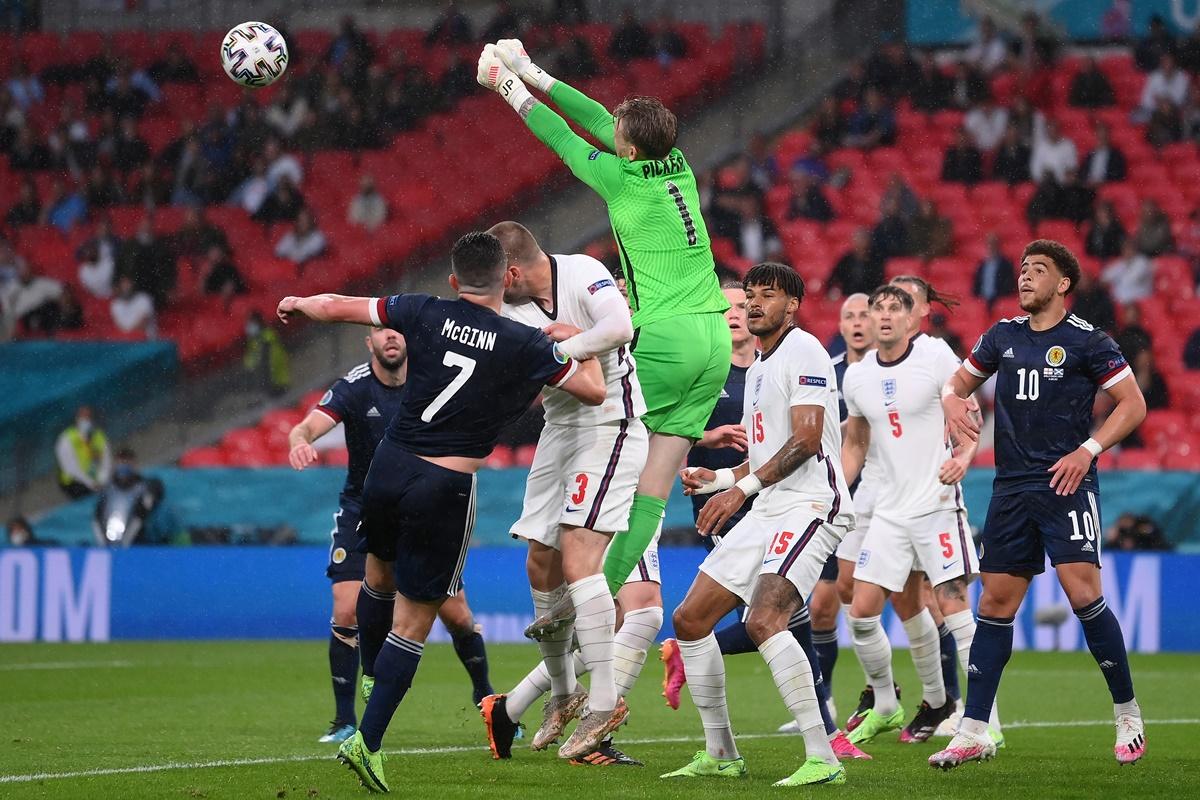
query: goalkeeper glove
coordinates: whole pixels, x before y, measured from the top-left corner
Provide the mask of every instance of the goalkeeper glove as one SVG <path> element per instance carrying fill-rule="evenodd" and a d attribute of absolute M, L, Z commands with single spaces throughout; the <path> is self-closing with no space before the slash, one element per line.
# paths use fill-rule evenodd
<path fill-rule="evenodd" d="M 496 42 L 496 52 L 507 67 L 524 81 L 536 87 L 544 93 L 548 93 L 557 80 L 532 62 L 520 39 L 503 39 Z"/>
<path fill-rule="evenodd" d="M 489 44 L 484 47 L 478 61 L 477 70 L 477 82 L 482 86 L 497 92 L 520 114 L 526 102 L 535 99 L 519 77 L 506 66 L 498 54 L 495 45 Z"/>

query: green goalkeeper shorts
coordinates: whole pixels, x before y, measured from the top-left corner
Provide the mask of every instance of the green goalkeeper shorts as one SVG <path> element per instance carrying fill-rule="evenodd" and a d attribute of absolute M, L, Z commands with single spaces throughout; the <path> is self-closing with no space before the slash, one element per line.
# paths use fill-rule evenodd
<path fill-rule="evenodd" d="M 731 334 L 723 313 L 707 312 L 674 317 L 645 324 L 638 329 L 633 346 L 637 373 L 647 407 L 643 422 L 651 432 L 700 439 L 726 381 L 730 367 L 732 351 Z"/>

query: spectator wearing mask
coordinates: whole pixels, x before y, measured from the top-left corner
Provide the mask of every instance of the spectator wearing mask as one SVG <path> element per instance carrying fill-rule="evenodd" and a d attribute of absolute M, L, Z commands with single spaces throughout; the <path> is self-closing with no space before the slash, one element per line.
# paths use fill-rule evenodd
<path fill-rule="evenodd" d="M 347 220 L 350 224 L 358 226 L 372 232 L 379 228 L 386 221 L 388 214 L 387 202 L 377 190 L 373 176 L 365 173 L 360 179 L 360 188 L 349 204 L 347 215 Z"/>
<path fill-rule="evenodd" d="M 107 437 L 102 429 L 95 424 L 92 409 L 86 405 L 78 407 L 73 424 L 59 434 L 56 442 L 55 451 L 59 472 L 60 489 L 71 499 L 78 499 L 96 492 L 109 482 L 112 472 L 112 460 Z"/>
<path fill-rule="evenodd" d="M 1075 143 L 1063 135 L 1057 123 L 1053 120 L 1046 120 L 1044 135 L 1035 138 L 1030 165 L 1031 180 L 1041 184 L 1046 177 L 1051 177 L 1060 185 L 1065 183 L 1068 172 L 1078 168 L 1078 156 Z"/>
<path fill-rule="evenodd" d="M 325 235 L 317 226 L 312 213 L 307 207 L 298 212 L 294 225 L 278 242 L 275 249 L 275 256 L 291 261 L 300 266 L 322 254 L 327 244 Z"/>
<path fill-rule="evenodd" d="M 1175 107 L 1181 107 L 1186 100 L 1189 84 L 1189 76 L 1177 66 L 1173 53 L 1164 53 L 1157 68 L 1148 75 L 1141 94 L 1137 114 L 1143 122 L 1153 113 L 1160 99 L 1166 99 Z"/>
<path fill-rule="evenodd" d="M 1142 202 L 1138 226 L 1134 234 L 1134 239 L 1137 251 L 1148 256 L 1158 256 L 1174 250 L 1174 240 L 1170 220 L 1154 200 L 1146 199 Z"/>
<path fill-rule="evenodd" d="M 971 185 L 979 182 L 982 178 L 982 155 L 978 147 L 973 144 L 965 129 L 959 128 L 954 143 L 947 149 L 944 155 L 941 176 L 942 182 L 961 183 Z"/>
<path fill-rule="evenodd" d="M 989 311 L 999 298 L 1015 296 L 1017 289 L 1016 271 L 1013 262 L 1002 254 L 999 236 L 990 232 L 987 238 L 987 253 L 976 268 L 972 291 L 973 295 L 987 303 Z"/>
<path fill-rule="evenodd" d="M 29 522 L 24 516 L 16 516 L 9 520 L 6 527 L 8 545 L 13 548 L 28 547 L 56 547 L 60 545 L 57 541 L 38 538 Z"/>
<path fill-rule="evenodd" d="M 1089 185 L 1094 186 L 1104 183 L 1125 180 L 1127 169 L 1126 159 L 1122 150 L 1111 143 L 1108 126 L 1102 123 L 1096 123 L 1095 130 L 1096 142 L 1094 148 L 1088 152 L 1084 159 L 1082 173 L 1084 181 Z"/>
<path fill-rule="evenodd" d="M 110 303 L 110 312 L 113 323 L 122 333 L 143 333 L 148 340 L 154 338 L 156 334 L 156 320 L 153 299 L 148 293 L 137 289 L 131 277 L 127 275 L 120 275 L 117 280 L 116 291 Z"/>
<path fill-rule="evenodd" d="M 1096 204 L 1092 220 L 1087 225 L 1085 236 L 1085 250 L 1088 255 L 1102 259 L 1116 258 L 1121 252 L 1128 234 L 1121 223 L 1116 217 L 1111 203 L 1106 201 Z"/>
<path fill-rule="evenodd" d="M 1011 123 L 1007 128 L 1003 139 L 994 156 L 991 175 L 992 179 L 1006 182 L 1011 185 L 1030 181 L 1031 148 L 1022 140 L 1019 128 Z"/>
<path fill-rule="evenodd" d="M 1097 59 L 1090 55 L 1085 65 L 1072 79 L 1069 90 L 1068 101 L 1071 106 L 1092 109 L 1111 107 L 1116 103 L 1115 92 L 1110 81 L 1100 68 Z"/>
<path fill-rule="evenodd" d="M 15 257 L 15 278 L 0 287 L 0 342 L 11 338 L 20 325 L 28 332 L 43 332 L 54 327 L 52 323 L 58 316 L 58 303 L 63 292 L 62 282 L 47 277 L 35 275 L 25 258 Z"/>
<path fill-rule="evenodd" d="M 1097 328 L 1112 333 L 1116 327 L 1116 311 L 1115 306 L 1105 287 L 1099 283 L 1095 279 L 1087 270 L 1082 270 L 1078 288 L 1070 294 L 1074 297 L 1071 307 L 1071 312 Z"/>
<path fill-rule="evenodd" d="M 20 184 L 17 201 L 9 209 L 5 217 L 5 224 L 13 228 L 25 225 L 32 225 L 37 224 L 41 213 L 41 205 L 39 201 L 35 182 L 30 177 L 25 177 Z"/>
<path fill-rule="evenodd" d="M 227 251 L 219 246 L 213 245 L 208 251 L 206 258 L 205 273 L 203 281 L 203 290 L 205 294 L 222 296 L 228 301 L 233 295 L 246 293 L 247 287 L 239 271 L 234 264 Z"/>
<path fill-rule="evenodd" d="M 895 143 L 896 135 L 896 123 L 894 113 L 879 90 L 868 87 L 861 104 L 848 121 L 844 145 L 848 147 L 863 149 L 872 149 L 879 146 L 888 146 Z"/>
<path fill-rule="evenodd" d="M 871 233 L 867 229 L 859 228 L 853 234 L 850 250 L 843 254 L 833 268 L 828 285 L 828 299 L 837 299 L 857 293 L 868 294 L 884 282 L 884 268 L 882 262 L 873 251 L 871 245 Z"/>
<path fill-rule="evenodd" d="M 1138 252 L 1132 240 L 1127 240 L 1122 249 L 1121 256 L 1105 267 L 1101 275 L 1101 280 L 1108 288 L 1113 301 L 1123 305 L 1131 304 L 1150 296 L 1153 292 L 1154 265 L 1146 255 Z"/>
<path fill-rule="evenodd" d="M 940 214 L 933 200 L 926 199 L 921 201 L 921 211 L 909 222 L 909 247 L 912 254 L 926 260 L 946 256 L 953 250 L 953 228 L 950 219 Z"/>
<path fill-rule="evenodd" d="M 284 394 L 290 386 L 290 358 L 277 332 L 272 328 L 266 325 L 260 312 L 254 311 L 249 316 L 245 328 L 245 348 L 243 358 L 243 368 L 249 375 L 258 376 L 255 381 L 265 387 L 269 396 L 278 396 Z"/>
<path fill-rule="evenodd" d="M 1003 138 L 1009 122 L 1008 111 L 997 103 L 993 97 L 989 97 L 986 101 L 972 108 L 964 118 L 963 127 L 976 147 L 982 152 L 990 152 L 998 147 Z"/>
<path fill-rule="evenodd" d="M 99 492 L 93 516 L 93 528 L 96 546 L 122 548 L 136 544 L 151 543 L 146 535 L 149 518 L 161 504 L 165 492 L 162 482 L 156 479 L 144 477 L 138 470 L 134 451 L 128 447 L 118 451 L 113 470 L 112 481 Z"/>
<path fill-rule="evenodd" d="M 991 74 L 1001 70 L 1008 58 L 1008 48 L 1007 44 L 998 33 L 994 22 L 990 16 L 985 16 L 980 22 L 974 39 L 964 54 L 964 62 L 970 65 L 985 74 Z"/>
<path fill-rule="evenodd" d="M 639 23 L 631 8 L 627 8 L 622 12 L 618 27 L 614 30 L 608 49 L 609 54 L 616 62 L 624 64 L 637 59 L 649 58 L 654 56 L 653 43 L 649 31 Z"/>
<path fill-rule="evenodd" d="M 833 210 L 818 181 L 807 170 L 801 169 L 792 169 L 790 184 L 791 191 L 787 216 L 789 220 L 804 219 L 826 222 L 834 218 Z"/>

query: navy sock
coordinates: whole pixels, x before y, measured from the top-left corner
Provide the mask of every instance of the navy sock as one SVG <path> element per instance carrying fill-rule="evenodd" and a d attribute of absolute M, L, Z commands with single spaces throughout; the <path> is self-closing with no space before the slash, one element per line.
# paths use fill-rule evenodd
<path fill-rule="evenodd" d="M 800 645 L 808 659 L 813 676 L 818 703 L 825 729 L 827 734 L 833 734 L 838 730 L 838 726 L 833 721 L 827 706 L 829 695 L 828 687 L 823 678 L 820 661 L 813 642 L 810 616 L 807 606 L 803 606 L 793 617 L 790 621 L 789 631 Z"/>
<path fill-rule="evenodd" d="M 744 621 L 739 620 L 716 632 L 716 636 L 721 655 L 728 655 L 757 652 L 757 647 L 747 633 Z"/>
<path fill-rule="evenodd" d="M 395 592 L 382 592 L 372 589 L 364 580 L 360 589 L 356 610 L 359 634 L 362 670 L 364 675 L 373 677 L 375 673 L 375 662 L 386 637 L 391 630 L 395 596 Z"/>
<path fill-rule="evenodd" d="M 1081 623 L 1089 649 L 1099 666 L 1108 685 L 1114 704 L 1126 703 L 1134 699 L 1134 690 L 1123 635 L 1118 621 L 1102 597 L 1075 612 Z"/>
<path fill-rule="evenodd" d="M 827 630 L 812 630 L 812 640 L 819 661 L 824 684 L 828 694 L 832 695 L 832 677 L 839 653 L 838 635 L 837 628 Z"/>
<path fill-rule="evenodd" d="M 978 615 L 977 620 L 977 630 L 970 650 L 967 673 L 967 691 L 964 717 L 987 724 L 996 696 L 1002 672 L 1012 654 L 1014 617 L 1000 618 Z"/>
<path fill-rule="evenodd" d="M 423 644 L 389 633 L 375 663 L 375 686 L 363 715 L 360 730 L 365 744 L 370 751 L 375 752 L 380 749 L 382 738 L 399 704 L 410 687 L 423 651 Z"/>
<path fill-rule="evenodd" d="M 477 705 L 485 697 L 494 693 L 488 677 L 488 664 L 487 655 L 483 638 L 477 631 L 473 631 L 463 635 L 452 635 L 453 645 L 456 653 L 469 675 L 473 685 L 473 702 Z"/>
<path fill-rule="evenodd" d="M 335 718 L 337 722 L 354 725 L 357 721 L 355 706 L 355 692 L 357 681 L 359 661 L 356 626 L 339 626 L 331 623 L 331 633 L 329 643 L 329 662 L 336 708 Z"/>
<path fill-rule="evenodd" d="M 938 628 L 942 671 L 946 694 L 950 700 L 957 700 L 961 697 L 958 672 L 958 657 L 956 640 L 944 621 Z"/>

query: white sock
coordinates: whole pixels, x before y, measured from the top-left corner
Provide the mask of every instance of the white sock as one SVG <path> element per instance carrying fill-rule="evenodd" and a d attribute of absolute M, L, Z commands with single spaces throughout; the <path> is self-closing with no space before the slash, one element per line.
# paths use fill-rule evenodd
<path fill-rule="evenodd" d="M 663 610 L 660 606 L 631 611 L 625 615 L 621 627 L 614 636 L 614 675 L 618 696 L 625 697 L 635 684 L 645 662 L 648 651 L 655 641 L 663 621 Z"/>
<path fill-rule="evenodd" d="M 965 675 L 969 662 L 970 650 L 977 627 L 975 618 L 971 610 L 964 610 L 945 616 L 945 622 L 948 628 L 955 638 L 959 663 Z M 989 725 L 997 730 L 1002 729 L 998 712 L 998 701 L 994 701 L 989 717 Z"/>
<path fill-rule="evenodd" d="M 917 614 L 902 623 L 909 640 L 911 656 L 923 688 L 923 699 L 933 708 L 939 708 L 945 705 L 946 695 L 941 666 L 940 643 L 937 627 L 928 608 L 924 608 Z"/>
<path fill-rule="evenodd" d="M 894 713 L 898 706 L 898 700 L 895 693 L 891 661 L 891 645 L 881 624 L 881 616 L 876 616 L 860 618 L 849 616 L 847 618 L 852 634 L 854 650 L 874 691 L 875 699 L 874 707 L 877 712 L 886 716 Z"/>
<path fill-rule="evenodd" d="M 551 688 L 550 674 L 543 660 L 516 685 L 507 695 L 505 703 L 507 713 L 511 721 L 515 722 L 519 721 L 524 712 Z"/>
<path fill-rule="evenodd" d="M 1141 712 L 1140 707 L 1135 698 L 1125 703 L 1114 704 L 1114 714 L 1116 718 L 1126 714 L 1141 718 Z"/>
<path fill-rule="evenodd" d="M 759 646 L 759 650 L 768 666 L 785 704 L 798 724 L 804 737 L 807 756 L 819 758 L 830 764 L 838 763 L 829 743 L 818 704 L 812 670 L 804 651 L 788 629 L 776 634 Z"/>
<path fill-rule="evenodd" d="M 572 659 L 570 653 L 573 633 L 572 626 L 568 625 L 562 630 L 538 643 L 540 651 L 551 681 L 551 691 L 553 696 L 565 696 L 571 693 L 576 683 Z M 561 586 L 550 592 L 531 589 L 536 615 L 540 617 L 548 612 L 567 591 L 565 586 Z"/>
<path fill-rule="evenodd" d="M 723 661 L 715 635 L 710 632 L 705 638 L 695 641 L 677 640 L 687 676 L 687 688 L 698 711 L 705 731 L 706 749 L 709 756 L 724 760 L 735 759 L 739 757 L 729 719 L 725 689 L 726 681 Z"/>
<path fill-rule="evenodd" d="M 987 723 L 982 721 L 969 718 L 964 716 L 960 725 L 960 731 L 979 737 L 987 735 Z"/>
<path fill-rule="evenodd" d="M 614 680 L 613 643 L 616 613 L 614 602 L 603 573 L 597 573 L 567 585 L 576 611 L 575 634 L 578 640 L 580 655 L 590 673 L 588 706 L 591 710 L 606 712 L 613 710 L 617 701 L 617 693 Z"/>

